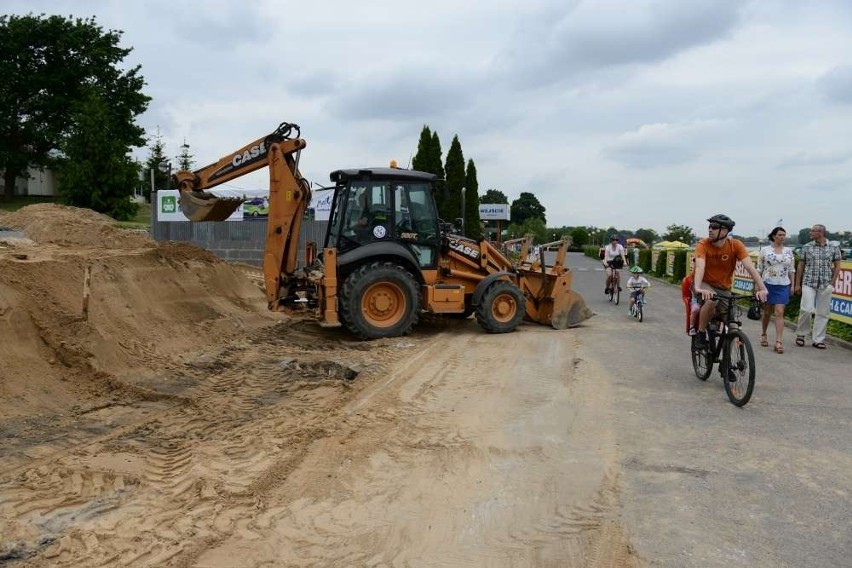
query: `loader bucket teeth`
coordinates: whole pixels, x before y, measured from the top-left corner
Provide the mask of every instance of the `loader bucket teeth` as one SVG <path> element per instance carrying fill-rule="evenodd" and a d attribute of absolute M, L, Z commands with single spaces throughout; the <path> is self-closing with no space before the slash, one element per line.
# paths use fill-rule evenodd
<path fill-rule="evenodd" d="M 588 308 L 581 296 L 576 292 L 569 290 L 567 293 L 556 296 L 553 300 L 553 309 L 550 324 L 555 329 L 565 329 L 577 326 L 594 315 L 592 311 Z"/>
<path fill-rule="evenodd" d="M 180 191 L 180 207 L 185 216 L 192 221 L 200 222 L 205 221 L 224 221 L 234 213 L 244 201 L 240 198 L 227 198 L 217 197 L 211 194 L 203 192 L 198 192 Z"/>

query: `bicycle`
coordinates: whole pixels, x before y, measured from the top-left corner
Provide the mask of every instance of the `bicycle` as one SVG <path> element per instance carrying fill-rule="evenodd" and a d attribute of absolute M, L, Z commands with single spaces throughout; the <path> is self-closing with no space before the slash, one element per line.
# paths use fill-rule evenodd
<path fill-rule="evenodd" d="M 634 291 L 642 290 L 644 293 L 637 294 L 634 302 L 630 308 L 630 315 L 639 320 L 640 323 L 643 322 L 644 316 L 644 308 L 646 301 L 644 291 L 647 286 L 629 286 L 630 289 Z"/>
<path fill-rule="evenodd" d="M 736 303 L 737 296 L 730 293 L 712 295 L 712 299 L 720 302 L 708 327 L 708 347 L 701 350 L 697 345 L 697 336 L 692 336 L 691 349 L 692 363 L 697 378 L 703 381 L 709 377 L 715 363 L 719 363 L 719 370 L 727 396 L 735 406 L 741 407 L 748 403 L 753 393 L 756 373 L 754 351 L 748 338 L 740 328 L 742 324 L 740 318 L 742 310 Z M 754 304 L 758 300 L 753 296 L 745 296 Z"/>
<path fill-rule="evenodd" d="M 615 305 L 619 305 L 621 288 L 620 285 L 620 269 L 623 265 L 620 263 L 615 263 L 615 261 L 610 261 L 606 264 L 611 270 L 611 275 L 609 283 L 609 301 L 614 301 Z"/>

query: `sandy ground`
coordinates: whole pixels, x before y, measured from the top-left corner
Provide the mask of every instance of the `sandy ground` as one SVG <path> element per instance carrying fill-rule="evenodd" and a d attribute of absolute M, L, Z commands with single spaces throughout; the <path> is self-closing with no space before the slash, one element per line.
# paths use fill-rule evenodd
<path fill-rule="evenodd" d="M 360 343 L 341 330 L 322 329 L 310 319 L 268 313 L 256 272 L 222 262 L 204 251 L 185 244 L 156 244 L 145 235 L 114 229 L 107 218 L 85 210 L 52 205 L 34 205 L 0 217 L 0 226 L 21 230 L 29 237 L 0 242 L 0 566 L 640 566 L 621 522 L 619 470 L 614 441 L 598 425 L 612 418 L 606 389 L 577 356 L 576 337 L 525 323 L 516 334 L 486 335 L 471 321 L 436 320 L 421 325 L 411 337 Z M 88 315 L 84 318 L 83 283 L 87 268 L 91 275 Z"/>

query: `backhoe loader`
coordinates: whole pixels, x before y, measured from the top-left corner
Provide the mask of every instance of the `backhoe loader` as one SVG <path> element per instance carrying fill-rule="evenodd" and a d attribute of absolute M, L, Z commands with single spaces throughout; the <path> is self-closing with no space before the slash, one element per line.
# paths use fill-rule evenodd
<path fill-rule="evenodd" d="M 551 244 L 559 247 L 554 264 L 547 266 L 543 260 L 513 263 L 487 240 L 476 241 L 456 233 L 453 226 L 439 219 L 434 199 L 436 176 L 429 173 L 389 167 L 336 170 L 329 175 L 335 187 L 329 223 L 321 253 L 313 242 L 307 245 L 305 266 L 297 266 L 297 248 L 301 223 L 311 197 L 310 185 L 298 170 L 299 155 L 306 144 L 297 125 L 283 122 L 275 131 L 194 172 L 180 171 L 173 176 L 184 214 L 192 221 L 223 221 L 240 206 L 241 199 L 217 198 L 205 190 L 266 166 L 270 170 L 269 212 L 263 264 L 265 291 L 270 311 L 312 311 L 322 326 L 334 327 L 342 325 L 361 340 L 408 335 L 424 312 L 467 318 L 474 314 L 481 327 L 492 334 L 514 331 L 524 318 L 559 329 L 576 326 L 592 315 L 582 298 L 571 290 L 572 274 L 565 264 L 568 239 Z M 528 254 L 531 240 L 526 242 L 520 259 Z"/>

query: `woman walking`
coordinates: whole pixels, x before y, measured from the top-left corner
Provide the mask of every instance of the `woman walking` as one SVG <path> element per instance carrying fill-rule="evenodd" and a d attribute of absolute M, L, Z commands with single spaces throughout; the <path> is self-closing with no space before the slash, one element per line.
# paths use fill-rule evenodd
<path fill-rule="evenodd" d="M 783 246 L 786 236 L 786 231 L 781 227 L 775 227 L 769 235 L 770 244 L 759 251 L 758 270 L 768 290 L 768 296 L 764 306 L 762 317 L 762 333 L 760 339 L 761 346 L 769 346 L 767 333 L 771 314 L 775 317 L 776 340 L 774 346 L 774 351 L 779 354 L 784 352 L 783 337 L 785 307 L 789 300 L 793 278 L 795 274 L 793 253 L 791 249 Z"/>

